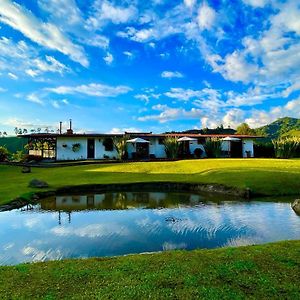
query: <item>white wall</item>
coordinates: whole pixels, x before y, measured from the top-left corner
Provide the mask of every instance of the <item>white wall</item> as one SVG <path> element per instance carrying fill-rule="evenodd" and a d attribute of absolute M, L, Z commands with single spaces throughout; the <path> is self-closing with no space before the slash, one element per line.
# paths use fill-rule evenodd
<path fill-rule="evenodd" d="M 116 159 L 118 158 L 118 154 L 115 148 L 113 151 L 105 151 L 105 146 L 103 145 L 103 141 L 107 138 L 103 137 L 101 138 L 95 138 L 95 159 L 104 159 L 104 155 L 109 157 L 111 159 Z"/>
<path fill-rule="evenodd" d="M 63 137 L 57 137 L 57 160 L 76 160 L 87 159 L 87 138 L 81 137 L 65 137 L 61 136 Z M 74 152 L 72 149 L 72 145 L 76 143 L 79 143 L 81 146 L 78 152 Z M 63 143 L 67 145 L 67 147 L 62 147 Z"/>
<path fill-rule="evenodd" d="M 252 157 L 254 157 L 254 153 L 253 140 L 251 139 L 243 139 L 243 157 L 247 157 L 247 155 L 246 151 L 250 151 L 251 158 Z"/>

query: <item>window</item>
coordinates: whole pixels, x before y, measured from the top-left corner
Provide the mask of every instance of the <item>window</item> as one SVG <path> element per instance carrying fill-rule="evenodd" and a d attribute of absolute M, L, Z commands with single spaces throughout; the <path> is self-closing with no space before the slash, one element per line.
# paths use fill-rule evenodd
<path fill-rule="evenodd" d="M 103 142 L 103 146 L 105 147 L 105 151 L 113 151 L 114 149 L 113 139 L 111 138 L 105 138 Z"/>

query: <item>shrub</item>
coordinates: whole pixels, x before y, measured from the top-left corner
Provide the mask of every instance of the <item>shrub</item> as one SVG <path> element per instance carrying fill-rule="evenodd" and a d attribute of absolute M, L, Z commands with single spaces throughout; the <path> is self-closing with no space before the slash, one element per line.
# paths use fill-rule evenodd
<path fill-rule="evenodd" d="M 166 154 L 168 158 L 175 159 L 178 157 L 179 148 L 179 144 L 177 140 L 177 138 L 173 137 L 166 137 L 163 142 L 165 149 Z"/>
<path fill-rule="evenodd" d="M 264 143 L 255 143 L 254 145 L 254 149 L 255 157 L 257 157 L 270 158 L 275 157 L 274 146 L 272 142 L 268 142 Z"/>
<path fill-rule="evenodd" d="M 216 138 L 209 138 L 211 139 L 207 140 L 204 146 L 206 153 L 207 157 L 212 158 L 222 157 L 221 156 L 221 143 L 220 139 Z"/>
<path fill-rule="evenodd" d="M 7 148 L 4 146 L 0 146 L 0 162 L 8 161 L 9 156 L 9 152 Z"/>
<path fill-rule="evenodd" d="M 24 162 L 26 159 L 26 154 L 23 154 L 25 153 L 21 150 L 20 150 L 18 151 L 17 151 L 11 155 L 11 160 L 15 162 Z"/>
<path fill-rule="evenodd" d="M 282 138 L 275 140 L 272 141 L 273 145 L 274 145 L 275 155 L 276 158 L 288 158 L 299 157 L 300 155 L 300 138 L 296 137 L 289 137 L 287 138 Z"/>

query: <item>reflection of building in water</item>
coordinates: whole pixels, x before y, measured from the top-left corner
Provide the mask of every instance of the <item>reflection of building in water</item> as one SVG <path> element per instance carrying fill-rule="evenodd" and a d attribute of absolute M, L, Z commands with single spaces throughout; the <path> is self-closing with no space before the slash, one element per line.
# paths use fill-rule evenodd
<path fill-rule="evenodd" d="M 196 194 L 182 193 L 145 192 L 116 192 L 110 193 L 88 195 L 58 196 L 42 201 L 41 204 L 42 209 L 49 210 L 59 210 L 67 212 L 69 211 L 91 209 L 117 209 L 142 208 L 162 208 L 179 207 L 182 205 L 194 205 L 198 203 L 202 200 L 201 196 Z"/>

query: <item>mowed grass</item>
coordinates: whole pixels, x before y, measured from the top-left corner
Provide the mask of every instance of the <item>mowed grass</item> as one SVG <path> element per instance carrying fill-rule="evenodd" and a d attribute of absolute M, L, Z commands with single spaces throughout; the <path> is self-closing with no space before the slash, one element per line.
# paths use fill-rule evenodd
<path fill-rule="evenodd" d="M 80 260 L 69 260 L 30 264 L 24 264 L 12 267 L 0 267 L 0 299 L 7 299 L 200 299 L 300 299 L 299 279 L 300 275 L 300 241 L 287 241 L 272 244 L 234 248 L 227 248 L 212 250 L 174 251 L 161 253 L 111 258 L 96 258 Z"/>
<path fill-rule="evenodd" d="M 287 195 L 300 195 L 300 159 L 285 160 L 277 159 L 203 159 L 201 160 L 189 160 L 169 162 L 144 162 L 109 164 L 100 164 L 66 167 L 44 168 L 32 168 L 32 174 L 21 174 L 21 167 L 9 166 L 0 165 L 0 204 L 6 203 L 19 196 L 27 197 L 36 190 L 28 188 L 29 181 L 34 178 L 46 181 L 50 185 L 49 189 L 53 190 L 65 186 L 87 184 L 128 183 L 137 182 L 156 182 L 160 181 L 223 184 L 227 186 L 239 188 L 249 188 L 255 193 L 268 196 Z"/>

